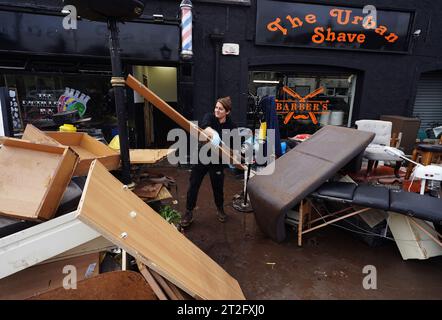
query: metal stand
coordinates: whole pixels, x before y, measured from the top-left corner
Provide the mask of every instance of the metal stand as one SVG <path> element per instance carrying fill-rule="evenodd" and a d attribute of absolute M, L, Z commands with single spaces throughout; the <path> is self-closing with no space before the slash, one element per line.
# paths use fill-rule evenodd
<path fill-rule="evenodd" d="M 125 80 L 122 73 L 122 69 L 119 44 L 117 20 L 112 18 L 108 19 L 108 27 L 110 31 L 109 43 L 110 45 L 110 53 L 112 68 L 112 77 L 111 84 L 114 89 L 116 110 L 118 122 L 118 130 L 120 146 L 120 151 L 122 166 L 122 174 L 120 179 L 123 184 L 128 185 L 129 189 L 133 185 L 130 174 L 130 164 L 128 138 L 127 121 L 127 116 L 124 97 Z"/>
<path fill-rule="evenodd" d="M 255 137 L 256 129 L 257 115 L 259 111 L 259 102 L 258 97 L 253 95 L 249 94 L 254 100 L 253 120 L 252 135 L 252 157 L 251 161 L 247 165 L 247 174 L 245 180 L 244 179 L 245 186 L 242 198 L 235 199 L 232 206 L 237 210 L 243 212 L 249 212 L 254 211 L 248 198 L 248 182 L 250 178 L 251 167 L 254 161 L 254 153 Z M 240 202 L 241 199 L 241 204 Z"/>

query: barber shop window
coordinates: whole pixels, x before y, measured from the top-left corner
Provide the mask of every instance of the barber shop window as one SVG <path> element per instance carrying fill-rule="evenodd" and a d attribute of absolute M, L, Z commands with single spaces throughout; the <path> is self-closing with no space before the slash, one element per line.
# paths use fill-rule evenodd
<path fill-rule="evenodd" d="M 302 133 L 312 134 L 325 125 L 350 126 L 357 78 L 355 74 L 347 73 L 325 74 L 316 74 L 289 72 L 259 71 L 249 71 L 249 92 L 257 96 L 261 99 L 267 95 L 275 97 L 277 114 L 282 138 L 292 137 Z M 250 124 L 254 115 L 249 106 L 247 117 Z"/>

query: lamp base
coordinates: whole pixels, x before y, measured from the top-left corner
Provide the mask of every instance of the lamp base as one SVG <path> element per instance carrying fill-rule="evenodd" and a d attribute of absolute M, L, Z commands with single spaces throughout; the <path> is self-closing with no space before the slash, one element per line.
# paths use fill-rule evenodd
<path fill-rule="evenodd" d="M 234 197 L 232 205 L 235 210 L 242 212 L 252 212 L 253 210 L 251 203 L 249 199 L 248 198 L 245 204 L 244 201 L 244 193 L 240 194 L 242 195 L 237 195 Z"/>

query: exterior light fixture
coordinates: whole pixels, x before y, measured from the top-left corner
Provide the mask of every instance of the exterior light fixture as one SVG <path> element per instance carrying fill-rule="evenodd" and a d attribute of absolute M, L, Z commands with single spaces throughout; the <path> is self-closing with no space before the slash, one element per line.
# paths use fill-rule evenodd
<path fill-rule="evenodd" d="M 259 83 L 274 84 L 278 84 L 279 82 L 280 81 L 264 80 L 253 80 L 254 83 Z"/>

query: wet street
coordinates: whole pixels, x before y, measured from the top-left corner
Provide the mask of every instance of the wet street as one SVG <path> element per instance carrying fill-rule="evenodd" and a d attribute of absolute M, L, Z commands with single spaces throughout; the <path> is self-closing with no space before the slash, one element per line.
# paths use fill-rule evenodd
<path fill-rule="evenodd" d="M 227 271 L 232 276 L 237 279 L 247 299 L 281 299 L 285 300 L 298 299 L 442 299 L 442 257 L 436 257 L 425 260 L 403 260 L 394 241 L 387 241 L 379 247 L 371 247 L 348 231 L 331 226 L 314 231 L 305 236 L 303 247 L 297 247 L 296 234 L 292 228 L 288 233 L 290 239 L 280 244 L 276 243 L 265 237 L 256 224 L 252 213 L 239 212 L 232 207 L 232 197 L 242 191 L 243 182 L 230 171 L 225 169 L 225 210 L 228 216 L 227 223 L 218 223 L 209 177 L 206 176 L 201 187 L 192 225 L 185 230 L 185 235 Z M 148 171 L 162 173 L 176 179 L 178 187 L 178 194 L 173 190 L 172 194 L 179 204 L 174 205 L 181 213 L 185 213 L 185 200 L 190 170 L 182 168 L 160 166 L 148 169 Z M 362 271 L 366 265 L 375 266 L 377 274 L 377 289 L 367 290 L 363 288 L 363 280 L 368 274 Z"/>

